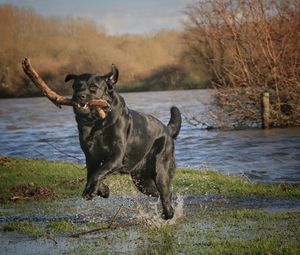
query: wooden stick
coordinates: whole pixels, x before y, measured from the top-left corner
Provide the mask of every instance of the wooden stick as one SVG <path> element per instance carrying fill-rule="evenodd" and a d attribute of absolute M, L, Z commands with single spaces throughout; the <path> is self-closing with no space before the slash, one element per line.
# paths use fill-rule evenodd
<path fill-rule="evenodd" d="M 92 99 L 94 100 L 90 100 L 88 103 L 89 106 L 92 106 L 104 108 L 110 108 L 110 106 L 106 100 L 98 99 Z"/>
<path fill-rule="evenodd" d="M 97 111 L 100 118 L 103 119 L 106 117 L 106 113 L 102 110 L 104 109 L 98 108 L 97 107 Z"/>
<path fill-rule="evenodd" d="M 30 60 L 28 58 L 24 58 L 22 62 L 22 67 L 24 72 L 36 86 L 38 88 L 42 91 L 45 96 L 47 96 L 50 101 L 58 107 L 61 108 L 62 105 L 71 106 L 78 106 L 78 103 L 73 100 L 60 95 L 51 89 L 39 75 L 35 70 L 31 64 Z M 109 108 L 110 106 L 106 100 L 99 99 L 95 99 L 88 102 L 88 106 L 95 107 L 96 107 L 100 118 L 103 119 L 106 117 L 106 114 L 102 108 Z"/>
<path fill-rule="evenodd" d="M 54 103 L 57 107 L 61 108 L 62 105 L 74 106 L 74 105 L 78 104 L 72 100 L 59 95 L 51 89 L 48 86 L 35 70 L 32 66 L 29 59 L 25 58 L 22 62 L 22 67 L 24 72 L 31 80 L 44 94 L 46 96 L 50 99 L 50 101 Z"/>

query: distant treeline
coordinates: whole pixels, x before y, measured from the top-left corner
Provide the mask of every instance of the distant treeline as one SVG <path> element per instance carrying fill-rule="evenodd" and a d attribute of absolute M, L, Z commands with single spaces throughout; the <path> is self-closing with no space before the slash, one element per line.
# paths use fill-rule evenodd
<path fill-rule="evenodd" d="M 120 70 L 120 82 L 118 86 L 118 90 L 157 90 L 202 87 L 204 79 L 193 71 L 189 64 L 183 61 L 182 54 L 184 46 L 181 37 L 181 32 L 165 30 L 145 35 L 132 35 L 110 36 L 106 34 L 104 29 L 88 18 L 60 17 L 44 17 L 30 9 L 17 7 L 10 5 L 0 5 L 0 33 L 1 37 L 0 46 L 0 97 L 23 96 L 31 96 L 40 95 L 39 91 L 32 85 L 22 72 L 20 64 L 23 57 L 27 57 L 31 59 L 34 66 L 47 83 L 57 91 L 66 94 L 71 92 L 69 86 L 63 83 L 66 74 L 87 72 L 107 73 L 112 63 L 116 64 Z"/>

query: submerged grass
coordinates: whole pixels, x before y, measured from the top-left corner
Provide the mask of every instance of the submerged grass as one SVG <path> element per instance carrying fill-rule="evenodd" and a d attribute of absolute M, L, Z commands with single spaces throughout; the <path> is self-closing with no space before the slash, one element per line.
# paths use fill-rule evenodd
<path fill-rule="evenodd" d="M 73 163 L 57 162 L 53 162 L 42 160 L 10 158 L 0 165 L 0 200 L 3 204 L 9 202 L 18 188 L 30 183 L 39 187 L 43 187 L 52 191 L 54 195 L 50 198 L 58 198 L 79 197 L 84 187 L 85 181 L 86 171 L 82 165 Z M 251 183 L 238 177 L 232 176 L 226 176 L 216 171 L 205 170 L 177 169 L 175 176 L 172 182 L 174 191 L 178 194 L 195 194 L 199 195 L 216 194 L 246 196 L 256 195 L 263 196 L 291 197 L 300 198 L 300 186 L 284 184 Z M 107 180 L 113 194 L 132 194 L 135 188 L 129 175 L 111 175 Z"/>
<path fill-rule="evenodd" d="M 256 210 L 247 210 L 243 209 L 229 212 L 223 211 L 219 211 L 213 212 L 199 208 L 199 212 L 193 215 L 189 215 L 183 220 L 172 226 L 162 225 L 157 228 L 146 228 L 142 225 L 129 230 L 128 228 L 108 231 L 89 236 L 75 249 L 70 249 L 67 254 L 134 254 L 138 255 L 183 254 L 249 254 L 299 254 L 300 250 L 299 229 L 297 226 L 300 222 L 300 212 L 286 213 L 263 212 Z"/>
<path fill-rule="evenodd" d="M 243 209 L 231 211 L 224 211 L 220 210 L 212 211 L 197 207 L 197 211 L 192 214 L 188 212 L 184 220 L 180 221 L 175 225 L 162 225 L 156 228 L 146 228 L 143 224 L 114 229 L 109 229 L 77 238 L 70 238 L 69 235 L 79 231 L 94 229 L 95 227 L 104 226 L 100 223 L 74 223 L 63 220 L 52 221 L 47 223 L 17 222 L 6 223 L 1 229 L 6 232 L 15 231 L 37 238 L 50 238 L 57 242 L 56 247 L 60 254 L 130 254 L 142 255 L 145 254 L 151 255 L 168 254 L 237 254 L 299 254 L 300 250 L 300 241 L 299 237 L 300 225 L 300 212 L 281 213 L 267 212 L 251 209 Z M 75 242 L 74 247 L 71 245 L 67 250 L 63 250 L 66 242 Z M 58 246 L 62 243 L 62 247 Z"/>
<path fill-rule="evenodd" d="M 209 212 L 204 210 L 186 224 L 194 227 L 191 231 L 192 241 L 187 241 L 189 244 L 187 248 L 192 246 L 196 254 L 299 254 L 300 242 L 298 235 L 299 229 L 296 227 L 300 224 L 299 212 L 287 213 L 282 213 L 266 212 L 253 209 L 242 209 L 233 211 L 219 211 Z M 191 229 L 189 226 L 184 227 Z"/>

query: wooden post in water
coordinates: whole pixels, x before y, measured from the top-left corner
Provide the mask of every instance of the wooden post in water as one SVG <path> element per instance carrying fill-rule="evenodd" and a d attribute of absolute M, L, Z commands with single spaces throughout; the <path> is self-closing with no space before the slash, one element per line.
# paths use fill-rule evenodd
<path fill-rule="evenodd" d="M 269 128 L 270 118 L 270 105 L 269 94 L 268 92 L 264 92 L 262 96 L 262 127 L 263 129 L 267 129 Z"/>

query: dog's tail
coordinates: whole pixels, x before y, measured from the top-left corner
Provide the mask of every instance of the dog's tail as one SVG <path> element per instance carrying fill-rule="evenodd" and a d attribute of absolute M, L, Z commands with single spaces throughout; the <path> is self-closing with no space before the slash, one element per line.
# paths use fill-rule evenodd
<path fill-rule="evenodd" d="M 174 106 L 170 108 L 171 116 L 171 117 L 169 122 L 167 126 L 167 127 L 172 138 L 175 139 L 178 135 L 180 131 L 182 121 L 181 114 L 178 108 Z"/>

